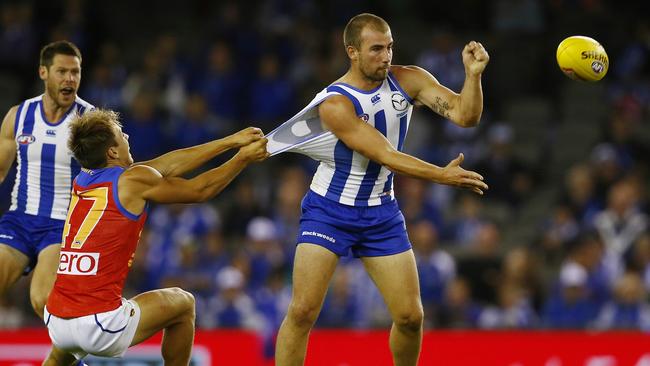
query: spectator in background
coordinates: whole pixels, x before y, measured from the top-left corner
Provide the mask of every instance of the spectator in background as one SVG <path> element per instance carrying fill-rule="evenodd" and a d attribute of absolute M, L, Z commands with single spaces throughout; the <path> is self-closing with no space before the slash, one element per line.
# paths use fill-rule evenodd
<path fill-rule="evenodd" d="M 628 179 L 617 183 L 611 187 L 608 195 L 607 208 L 595 216 L 594 226 L 604 242 L 606 266 L 612 281 L 624 271 L 623 261 L 623 255 L 632 245 L 648 228 L 648 216 L 640 210 L 640 197 L 639 186 L 636 181 Z"/>
<path fill-rule="evenodd" d="M 475 196 L 465 193 L 461 193 L 458 198 L 457 213 L 450 220 L 448 238 L 453 244 L 467 251 L 472 251 L 472 247 L 478 240 L 479 232 L 486 223 L 482 213 L 483 207 L 482 202 Z"/>
<path fill-rule="evenodd" d="M 453 32 L 448 29 L 442 28 L 431 32 L 429 47 L 425 48 L 417 57 L 416 64 L 428 71 L 433 75 L 438 75 L 439 82 L 453 90 L 460 90 L 463 85 L 465 77 L 462 61 L 458 56 L 462 48 L 462 44 L 458 41 Z"/>
<path fill-rule="evenodd" d="M 526 247 L 522 246 L 518 246 L 507 252 L 502 265 L 501 278 L 500 282 L 502 286 L 507 285 L 512 287 L 520 292 L 522 298 L 533 308 L 536 313 L 540 311 L 542 306 L 542 302 L 545 295 L 538 258 Z"/>
<path fill-rule="evenodd" d="M 114 79 L 109 66 L 104 64 L 99 64 L 94 66 L 91 72 L 91 78 L 88 85 L 85 89 L 86 93 L 90 99 L 96 102 L 97 106 L 104 108 L 108 108 L 118 110 L 122 110 L 124 106 L 121 89 L 122 81 Z"/>
<path fill-rule="evenodd" d="M 164 133 L 164 124 L 161 116 L 161 112 L 157 107 L 155 94 L 149 93 L 140 93 L 134 98 L 130 107 L 131 113 L 125 115 L 124 120 L 124 130 L 133 140 L 131 148 L 134 155 L 141 157 L 144 161 L 159 155 L 163 152 L 164 147 L 169 145 Z"/>
<path fill-rule="evenodd" d="M 216 272 L 228 263 L 228 255 L 224 251 L 220 230 L 220 220 L 218 212 L 208 204 L 190 205 L 161 205 L 154 208 L 150 215 L 149 234 L 144 238 L 148 249 L 146 255 L 147 286 L 144 290 L 160 287 L 162 282 L 167 281 L 179 282 L 185 275 L 189 276 L 200 275 L 201 279 L 206 275 L 212 276 L 211 280 L 216 276 Z M 201 290 L 206 291 L 213 290 L 202 279 Z"/>
<path fill-rule="evenodd" d="M 467 280 L 475 300 L 482 303 L 490 303 L 495 304 L 497 300 L 497 291 L 500 278 L 502 263 L 499 253 L 499 248 L 501 241 L 501 232 L 497 225 L 493 223 L 485 223 L 478 228 L 475 241 L 471 244 L 470 249 L 466 254 L 458 259 L 457 266 L 459 275 Z"/>
<path fill-rule="evenodd" d="M 482 160 L 478 162 L 474 168 L 482 173 L 486 181 L 491 182 L 491 189 L 485 198 L 505 202 L 514 208 L 517 208 L 524 198 L 529 197 L 534 186 L 534 179 L 528 167 L 517 158 L 512 149 L 514 136 L 512 129 L 508 124 L 502 123 L 491 125 L 487 133 L 487 137 L 490 144 L 487 156 Z"/>
<path fill-rule="evenodd" d="M 295 239 L 298 230 L 301 212 L 301 201 L 309 187 L 309 182 L 305 170 L 298 166 L 285 166 L 281 171 L 277 177 L 274 201 L 271 210 L 270 216 L 274 223 L 277 231 L 277 239 L 281 242 L 288 264 L 293 262 Z"/>
<path fill-rule="evenodd" d="M 292 84 L 283 75 L 277 55 L 273 54 L 266 54 L 260 58 L 258 68 L 259 77 L 252 84 L 248 106 L 250 118 L 261 124 L 265 130 L 269 130 L 274 126 L 287 119 L 294 113 L 294 92 Z"/>
<path fill-rule="evenodd" d="M 120 56 L 123 50 L 118 47 L 115 43 L 109 42 L 104 42 L 99 47 L 99 62 L 95 64 L 91 72 L 91 80 L 86 84 L 85 91 L 86 95 L 98 105 L 104 108 L 108 108 L 123 112 L 126 106 L 123 96 L 123 92 L 122 88 L 127 77 L 127 71 L 125 66 L 123 57 Z"/>
<path fill-rule="evenodd" d="M 264 344 L 264 352 L 267 359 L 272 359 L 275 351 L 275 337 L 286 312 L 291 296 L 291 288 L 287 281 L 288 273 L 288 268 L 275 268 L 265 279 L 266 281 L 264 285 L 253 292 L 253 297 L 257 310 L 264 319 L 264 326 L 261 332 Z"/>
<path fill-rule="evenodd" d="M 638 238 L 630 249 L 626 252 L 624 257 L 626 263 L 625 267 L 627 271 L 636 272 L 642 277 L 644 285 L 646 291 L 650 291 L 650 231 L 647 231 Z"/>
<path fill-rule="evenodd" d="M 247 228 L 247 232 L 245 244 L 245 251 L 250 261 L 250 266 L 248 276 L 248 288 L 254 291 L 263 285 L 268 277 L 276 270 L 282 268 L 287 264 L 282 246 L 278 239 L 277 229 L 273 221 L 265 216 L 256 217 L 249 221 Z"/>
<path fill-rule="evenodd" d="M 601 265 L 603 254 L 602 242 L 592 232 L 581 236 L 570 243 L 567 258 L 560 270 L 558 281 L 554 285 L 544 306 L 543 321 L 547 327 L 556 328 L 584 329 L 594 320 L 600 308 L 609 296 L 608 282 Z"/>
<path fill-rule="evenodd" d="M 565 177 L 563 189 L 560 200 L 560 204 L 564 205 L 571 210 L 571 213 L 574 217 L 576 223 L 582 226 L 591 224 L 596 213 L 602 210 L 604 206 L 604 202 L 599 200 L 596 194 L 596 190 L 594 176 L 590 167 L 586 164 L 579 163 L 571 167 Z"/>
<path fill-rule="evenodd" d="M 160 285 L 165 288 L 170 287 L 181 287 L 193 294 L 197 303 L 202 302 L 215 291 L 214 279 L 214 275 L 216 271 L 212 268 L 201 266 L 200 256 L 201 254 L 200 247 L 203 243 L 198 243 L 188 240 L 182 242 L 175 252 L 175 256 L 176 262 L 173 268 L 167 269 L 160 281 Z"/>
<path fill-rule="evenodd" d="M 522 329 L 531 328 L 535 326 L 537 322 L 537 317 L 530 303 L 524 290 L 520 287 L 513 284 L 503 283 L 499 286 L 498 295 L 498 302 L 497 306 L 487 306 L 482 310 L 478 319 L 478 327 L 485 329 Z"/>
<path fill-rule="evenodd" d="M 618 278 L 614 287 L 614 299 L 606 304 L 601 310 L 594 324 L 597 329 L 620 329 L 650 331 L 650 304 L 647 303 L 647 291 L 644 289 L 642 277 L 637 273 L 633 272 L 628 272 Z"/>
<path fill-rule="evenodd" d="M 437 206 L 431 201 L 429 191 L 430 193 L 431 183 L 405 176 L 397 176 L 395 180 L 396 193 L 400 200 L 400 207 L 407 223 L 424 220 L 428 221 L 434 226 L 437 233 L 442 234 L 444 229 L 444 223 L 442 214 Z"/>
<path fill-rule="evenodd" d="M 551 216 L 547 218 L 542 228 L 542 235 L 540 240 L 540 244 L 538 248 L 546 265 L 557 267 L 565 256 L 566 243 L 576 239 L 580 232 L 581 227 L 576 220 L 570 207 L 564 204 L 559 204 L 552 209 Z"/>
<path fill-rule="evenodd" d="M 357 313 L 365 310 L 355 305 L 350 282 L 351 278 L 347 267 L 341 267 L 333 276 L 330 287 L 324 301 L 322 309 L 317 322 L 315 326 L 329 328 L 337 328 L 348 327 L 352 324 L 356 324 L 359 314 Z"/>
<path fill-rule="evenodd" d="M 265 215 L 265 211 L 259 197 L 256 185 L 252 176 L 243 175 L 235 184 L 234 190 L 231 194 L 231 201 L 223 207 L 224 224 L 223 225 L 224 235 L 231 238 L 236 241 L 245 238 L 248 224 L 254 217 Z"/>
<path fill-rule="evenodd" d="M 450 281 L 446 289 L 443 304 L 436 314 L 436 325 L 445 328 L 452 328 L 469 329 L 477 327 L 479 317 L 482 312 L 481 306 L 474 301 L 469 283 L 460 276 Z"/>
<path fill-rule="evenodd" d="M 455 278 L 456 272 L 456 268 L 455 259 L 446 252 L 439 248 L 438 237 L 438 232 L 435 226 L 429 221 L 423 219 L 413 222 L 409 222 L 408 233 L 415 255 L 418 272 L 421 295 L 425 317 L 425 324 L 434 320 L 434 315 L 437 308 L 441 306 L 446 288 L 451 281 Z"/>
<path fill-rule="evenodd" d="M 208 47 L 209 51 L 207 58 L 207 64 L 205 70 L 194 76 L 194 80 L 190 89 L 195 91 L 204 96 L 205 99 L 212 112 L 219 118 L 223 118 L 229 120 L 236 120 L 241 116 L 243 108 L 242 103 L 243 89 L 245 81 L 236 68 L 237 61 L 232 54 L 231 49 L 228 43 L 221 41 L 217 41 Z"/>
<path fill-rule="evenodd" d="M 623 178 L 625 173 L 618 159 L 618 155 L 612 145 L 608 143 L 600 143 L 593 148 L 591 152 L 590 161 L 595 181 L 595 197 L 598 202 L 606 203 L 609 188 L 613 186 L 618 181 Z M 594 224 L 590 222 L 589 224 Z"/>
<path fill-rule="evenodd" d="M 164 32 L 158 35 L 154 42 L 154 49 L 159 58 L 162 60 L 161 67 L 162 80 L 164 87 L 159 98 L 160 105 L 165 107 L 171 114 L 182 114 L 184 107 L 186 98 L 187 82 L 189 70 L 188 62 L 184 58 L 185 51 L 180 48 L 178 35 L 170 32 Z"/>
<path fill-rule="evenodd" d="M 350 257 L 341 257 L 342 266 L 338 268 L 338 271 L 344 270 L 348 272 L 350 277 L 351 292 L 357 309 L 362 309 L 356 313 L 359 315 L 357 321 L 352 324 L 353 327 L 364 328 L 385 328 L 391 326 L 391 319 L 385 304 L 383 297 L 366 271 L 362 263 Z"/>
<path fill-rule="evenodd" d="M 643 112 L 641 102 L 635 97 L 626 95 L 618 101 L 604 127 L 602 142 L 610 145 L 616 154 L 616 159 L 620 164 L 625 172 L 642 165 L 640 164 L 649 152 L 647 144 L 640 136 L 641 131 L 640 126 L 644 123 L 643 118 Z"/>
<path fill-rule="evenodd" d="M 244 275 L 239 269 L 232 266 L 228 266 L 221 269 L 218 273 L 216 279 L 218 291 L 208 302 L 205 311 L 205 316 L 201 325 L 207 328 L 239 328 L 255 330 L 262 330 L 264 326 L 263 317 L 257 310 L 253 301 L 249 295 L 245 292 L 246 284 L 246 280 Z"/>
<path fill-rule="evenodd" d="M 178 148 L 182 148 L 202 143 L 227 135 L 234 127 L 230 121 L 217 117 L 210 112 L 205 98 L 201 95 L 196 93 L 188 95 L 183 110 L 183 114 L 179 117 L 173 118 L 171 128 L 173 137 L 170 141 Z"/>

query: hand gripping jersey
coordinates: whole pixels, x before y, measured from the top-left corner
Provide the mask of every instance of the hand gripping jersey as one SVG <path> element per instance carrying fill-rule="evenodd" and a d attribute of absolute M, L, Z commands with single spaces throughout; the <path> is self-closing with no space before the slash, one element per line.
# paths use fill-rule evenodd
<path fill-rule="evenodd" d="M 73 158 L 67 147 L 67 142 L 69 133 L 68 122 L 77 114 L 81 114 L 95 107 L 78 97 L 70 108 L 60 120 L 52 123 L 48 122 L 43 111 L 43 95 L 22 102 L 18 108 L 14 129 L 17 151 L 17 171 L 15 183 L 12 193 L 10 211 L 61 220 L 65 220 L 70 198 L 72 180 L 78 173 L 80 169 L 79 165 Z"/>
<path fill-rule="evenodd" d="M 372 91 L 360 90 L 343 83 L 334 83 L 319 93 L 307 107 L 268 135 L 269 141 L 267 148 L 272 154 L 288 151 L 301 153 L 321 162 L 309 188 L 316 193 L 329 199 L 349 206 L 376 206 L 394 200 L 393 173 L 379 164 L 350 149 L 332 133 L 324 129 L 318 116 L 318 105 L 333 95 L 342 95 L 348 98 L 354 106 L 357 116 L 373 126 L 388 139 L 397 150 L 402 151 L 414 102 L 402 89 L 393 74 L 389 73 L 385 81 Z"/>
<path fill-rule="evenodd" d="M 63 241 L 56 281 L 48 299 L 47 308 L 50 313 L 60 318 L 72 318 L 114 310 L 121 305 L 122 291 L 127 274 L 134 258 L 136 248 L 146 217 L 146 208 L 141 215 L 137 216 L 127 211 L 119 202 L 117 182 L 124 169 L 117 166 L 94 170 L 82 170 L 73 183 L 72 197 L 63 234 Z"/>

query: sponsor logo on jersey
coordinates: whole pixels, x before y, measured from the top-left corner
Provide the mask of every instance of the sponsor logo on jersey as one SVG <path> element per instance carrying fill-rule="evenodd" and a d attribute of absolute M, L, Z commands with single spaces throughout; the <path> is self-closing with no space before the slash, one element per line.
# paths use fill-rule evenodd
<path fill-rule="evenodd" d="M 380 94 L 375 94 L 377 95 L 374 95 L 371 99 L 372 104 L 374 105 L 378 103 L 379 101 L 380 103 Z"/>
<path fill-rule="evenodd" d="M 61 251 L 60 256 L 60 261 L 57 273 L 59 274 L 76 275 L 96 275 L 97 272 L 100 253 L 74 252 L 69 252 Z"/>
<path fill-rule="evenodd" d="M 46 135 L 48 136 L 55 137 L 56 135 L 56 130 L 51 129 L 47 129 L 49 130 L 46 130 Z"/>
<path fill-rule="evenodd" d="M 33 135 L 29 134 L 22 134 L 18 136 L 16 140 L 20 145 L 27 145 L 32 143 L 35 141 L 35 137 Z"/>
<path fill-rule="evenodd" d="M 10 240 L 14 239 L 14 237 L 9 235 L 4 234 L 0 234 L 0 239 L 10 239 Z"/>
<path fill-rule="evenodd" d="M 392 93 L 391 98 L 392 104 L 395 110 L 399 111 L 403 111 L 407 109 L 408 107 L 408 103 L 404 97 L 401 93 Z"/>

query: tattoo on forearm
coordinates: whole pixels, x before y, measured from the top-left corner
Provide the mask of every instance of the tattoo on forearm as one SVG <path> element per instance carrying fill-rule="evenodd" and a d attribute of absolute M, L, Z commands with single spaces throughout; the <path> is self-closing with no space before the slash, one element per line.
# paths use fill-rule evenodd
<path fill-rule="evenodd" d="M 440 97 L 436 97 L 435 100 L 434 104 L 432 105 L 432 109 L 439 114 L 445 117 L 446 118 L 450 118 L 450 112 L 451 107 L 448 102 L 444 100 Z"/>

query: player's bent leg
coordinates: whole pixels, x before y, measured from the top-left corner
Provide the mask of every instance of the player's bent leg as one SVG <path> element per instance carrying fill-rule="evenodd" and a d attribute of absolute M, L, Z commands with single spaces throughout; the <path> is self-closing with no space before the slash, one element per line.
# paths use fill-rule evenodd
<path fill-rule="evenodd" d="M 379 257 L 366 257 L 362 258 L 365 268 L 383 296 L 393 320 L 393 325 L 390 336 L 390 346 L 395 366 L 415 366 L 418 360 L 421 346 L 422 336 L 423 314 L 416 263 L 412 250 L 408 250 L 399 254 Z"/>
<path fill-rule="evenodd" d="M 188 365 L 190 359 L 194 336 L 195 324 L 195 300 L 192 294 L 179 288 L 168 288 L 146 292 L 136 296 L 132 299 L 139 305 L 141 312 L 140 321 L 131 345 L 135 345 L 147 339 L 159 331 L 164 329 L 162 348 L 162 355 L 166 365 Z"/>
<path fill-rule="evenodd" d="M 37 263 L 35 267 L 30 288 L 30 298 L 32 306 L 37 315 L 42 318 L 43 316 L 43 310 L 50 292 L 53 287 L 56 277 L 56 273 L 59 262 L 60 244 L 53 244 L 45 248 L 39 253 Z"/>
<path fill-rule="evenodd" d="M 46 360 L 41 364 L 44 366 L 69 366 L 75 364 L 77 360 L 74 356 L 57 348 L 53 346 Z"/>
<path fill-rule="evenodd" d="M 0 243 L 0 296 L 4 296 L 6 292 L 21 276 L 25 268 L 29 263 L 29 258 L 21 252 L 8 245 Z"/>
<path fill-rule="evenodd" d="M 282 323 L 277 337 L 275 362 L 276 366 L 286 366 L 303 365 L 305 357 L 309 333 L 318 316 L 322 306 L 328 286 L 338 262 L 338 256 L 330 251 L 320 246 L 311 244 L 301 244 L 297 246 L 293 271 L 292 297 L 287 314 Z"/>

